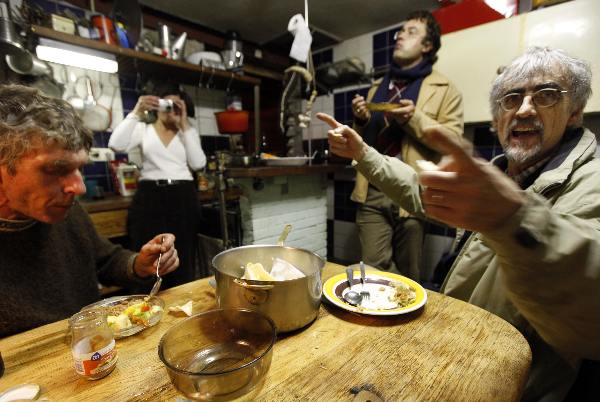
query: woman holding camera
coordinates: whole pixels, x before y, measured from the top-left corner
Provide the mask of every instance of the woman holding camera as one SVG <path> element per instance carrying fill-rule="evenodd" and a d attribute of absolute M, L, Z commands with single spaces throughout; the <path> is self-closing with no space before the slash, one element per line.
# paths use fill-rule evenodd
<path fill-rule="evenodd" d="M 169 232 L 175 234 L 180 263 L 179 269 L 163 280 L 163 288 L 175 286 L 195 279 L 196 227 L 197 200 L 196 195 L 196 187 L 191 171 L 202 169 L 206 163 L 206 157 L 201 146 L 199 132 L 189 124 L 188 115 L 193 117 L 194 111 L 193 104 L 187 93 L 174 89 L 164 91 L 157 96 L 148 95 L 140 97 L 133 111 L 116 127 L 109 140 L 109 147 L 118 152 L 128 152 L 139 148 L 142 159 L 142 167 L 137 189 L 128 214 L 127 228 L 130 241 L 129 248 L 138 249 L 157 233 Z M 156 113 L 157 119 L 152 123 L 146 123 L 148 116 Z"/>

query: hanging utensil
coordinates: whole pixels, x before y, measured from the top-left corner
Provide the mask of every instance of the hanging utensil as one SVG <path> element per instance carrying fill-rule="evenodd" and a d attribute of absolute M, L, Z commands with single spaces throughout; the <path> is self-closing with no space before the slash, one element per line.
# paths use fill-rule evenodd
<path fill-rule="evenodd" d="M 110 127 L 111 121 L 111 114 L 109 110 L 98 102 L 96 97 L 93 92 L 93 82 L 89 76 L 85 76 L 85 84 L 87 92 L 86 98 L 84 100 L 84 109 L 81 114 L 82 120 L 86 127 L 93 131 L 105 131 Z"/>
<path fill-rule="evenodd" d="M 10 8 L 10 2 L 7 0 L 0 0 L 0 54 L 21 55 L 28 52 L 21 43 L 20 39 L 16 31 L 11 17 Z"/>

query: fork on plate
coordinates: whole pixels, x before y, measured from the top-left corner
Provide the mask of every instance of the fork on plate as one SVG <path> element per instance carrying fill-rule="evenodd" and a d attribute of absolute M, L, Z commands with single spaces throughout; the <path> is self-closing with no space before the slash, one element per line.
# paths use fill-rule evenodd
<path fill-rule="evenodd" d="M 360 294 L 362 298 L 362 300 L 367 300 L 367 302 L 370 298 L 370 293 L 366 290 L 365 289 L 365 269 L 364 262 L 360 260 L 360 269 L 361 285 L 361 289 Z"/>

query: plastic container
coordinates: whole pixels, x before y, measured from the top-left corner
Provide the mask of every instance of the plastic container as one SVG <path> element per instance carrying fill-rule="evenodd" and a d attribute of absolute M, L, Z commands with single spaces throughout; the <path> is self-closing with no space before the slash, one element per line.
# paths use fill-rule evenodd
<path fill-rule="evenodd" d="M 248 131 L 249 121 L 249 112 L 243 110 L 239 111 L 231 110 L 227 110 L 229 111 L 217 112 L 216 111 L 215 115 L 217 122 L 218 129 L 221 134 L 239 134 L 244 133 Z"/>
<path fill-rule="evenodd" d="M 134 194 L 137 188 L 138 171 L 137 167 L 133 165 L 119 164 L 116 170 L 116 175 L 118 183 L 118 190 L 120 195 L 125 196 L 130 196 Z"/>
<path fill-rule="evenodd" d="M 72 353 L 74 361 L 74 366 L 76 373 L 82 377 L 90 380 L 94 380 L 102 378 L 109 374 L 114 370 L 117 360 L 117 351 L 115 347 L 115 340 L 112 332 L 108 326 L 106 319 L 106 314 L 103 310 L 97 309 L 91 309 L 74 314 L 69 321 L 72 336 L 71 345 Z"/>
<path fill-rule="evenodd" d="M 102 15 L 94 15 L 91 19 L 92 25 L 98 30 L 99 34 L 100 40 L 108 44 L 113 45 L 119 45 L 117 37 L 114 26 L 112 20 Z"/>

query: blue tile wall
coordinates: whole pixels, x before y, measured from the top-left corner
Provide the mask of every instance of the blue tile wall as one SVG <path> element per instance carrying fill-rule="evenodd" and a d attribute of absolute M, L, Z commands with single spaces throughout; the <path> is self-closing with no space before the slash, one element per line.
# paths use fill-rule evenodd
<path fill-rule="evenodd" d="M 386 31 L 373 35 L 373 69 L 382 69 L 387 67 L 392 62 L 392 55 L 395 44 L 393 37 L 396 32 L 401 28 L 398 26 Z"/>
<path fill-rule="evenodd" d="M 210 155 L 214 154 L 218 150 L 229 149 L 229 138 L 226 136 L 205 136 L 201 138 L 201 142 L 202 148 L 206 155 Z"/>
<path fill-rule="evenodd" d="M 324 64 L 331 63 L 333 59 L 333 50 L 331 49 L 327 49 L 327 50 L 316 52 L 312 54 L 314 67 L 316 68 Z"/>
<path fill-rule="evenodd" d="M 357 203 L 351 200 L 350 197 L 354 187 L 354 181 L 334 181 L 334 219 L 349 222 L 355 222 L 356 216 Z"/>
<path fill-rule="evenodd" d="M 496 156 L 503 153 L 501 146 L 497 139 L 497 135 L 491 131 L 489 125 L 485 125 L 478 127 L 474 128 L 474 133 L 473 142 L 476 153 L 481 157 L 487 160 L 490 160 Z"/>
<path fill-rule="evenodd" d="M 85 180 L 96 180 L 100 186 L 104 188 L 105 193 L 114 193 L 115 191 L 107 162 L 95 162 L 84 167 L 82 173 Z M 140 94 L 136 91 L 137 79 L 135 75 L 129 75 L 119 74 L 119 80 L 121 92 L 121 97 L 123 104 L 123 109 L 124 117 L 134 108 Z M 107 148 L 111 132 L 106 131 L 94 132 L 93 147 Z M 128 155 L 125 153 L 115 153 L 115 159 L 123 161 L 128 161 Z"/>
<path fill-rule="evenodd" d="M 370 87 L 366 86 L 361 88 L 337 93 L 334 96 L 334 116 L 336 120 L 340 122 L 351 126 L 353 122 L 352 105 L 352 100 L 356 94 L 358 94 L 366 98 L 369 88 Z"/>
<path fill-rule="evenodd" d="M 83 175 L 85 180 L 93 180 L 97 181 L 97 184 L 103 187 L 104 191 L 107 192 L 113 193 L 114 191 L 111 178 L 110 173 L 107 162 L 94 162 L 84 166 L 82 170 Z"/>

